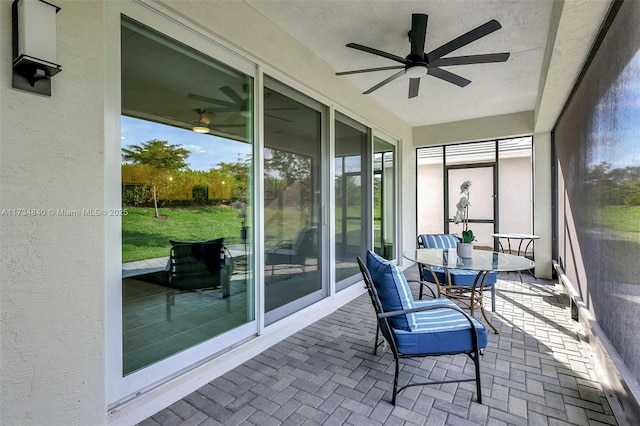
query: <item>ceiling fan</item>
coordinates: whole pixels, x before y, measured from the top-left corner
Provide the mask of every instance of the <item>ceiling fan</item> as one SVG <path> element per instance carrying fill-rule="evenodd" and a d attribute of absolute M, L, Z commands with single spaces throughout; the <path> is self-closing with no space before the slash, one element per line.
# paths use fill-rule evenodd
<path fill-rule="evenodd" d="M 343 75 L 399 69 L 401 70 L 367 90 L 362 94 L 369 94 L 405 74 L 410 80 L 408 98 L 418 97 L 420 78 L 427 74 L 461 87 L 468 85 L 471 81 L 441 68 L 447 66 L 503 62 L 509 58 L 510 53 L 499 53 L 449 57 L 442 57 L 503 27 L 495 20 L 491 20 L 427 53 L 424 52 L 428 14 L 412 14 L 412 27 L 408 34 L 411 47 L 410 53 L 405 58 L 369 47 L 354 43 L 350 43 L 345 46 L 393 60 L 403 65 L 398 65 L 339 72 L 335 75 Z"/>
<path fill-rule="evenodd" d="M 186 96 L 190 99 L 217 105 L 217 107 L 204 109 L 207 112 L 234 112 L 226 118 L 225 122 L 235 122 L 239 119 L 238 114 L 244 117 L 248 117 L 252 108 L 248 103 L 249 99 L 248 95 L 244 97 L 229 86 L 224 86 L 218 89 L 232 101 L 229 101 L 190 93 Z M 298 108 L 271 108 L 265 107 L 265 111 L 284 110 L 295 110 Z M 288 122 L 294 121 L 270 114 L 265 114 L 266 116 Z M 243 89 L 247 91 L 247 86 L 243 84 Z"/>

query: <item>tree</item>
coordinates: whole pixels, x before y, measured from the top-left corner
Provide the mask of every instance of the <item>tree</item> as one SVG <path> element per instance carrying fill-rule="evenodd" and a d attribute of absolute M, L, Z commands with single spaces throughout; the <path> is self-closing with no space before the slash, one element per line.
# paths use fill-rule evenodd
<path fill-rule="evenodd" d="M 128 148 L 122 148 L 122 162 L 130 164 L 140 164 L 150 166 L 155 170 L 151 175 L 150 182 L 152 186 L 152 192 L 154 203 L 155 217 L 159 218 L 157 198 L 157 188 L 158 184 L 167 180 L 168 172 L 184 169 L 188 167 L 186 160 L 191 152 L 179 145 L 172 145 L 165 141 L 154 139 L 146 142 L 141 145 L 133 145 Z"/>
<path fill-rule="evenodd" d="M 130 149 L 122 148 L 122 158 L 123 162 L 131 164 L 146 164 L 160 169 L 175 170 L 185 169 L 188 165 L 186 160 L 191 153 L 180 145 L 172 145 L 165 141 L 154 139 L 141 144 L 141 146 L 135 145 L 130 146 Z"/>
<path fill-rule="evenodd" d="M 250 168 L 250 160 L 242 161 L 239 157 L 236 163 L 231 163 L 220 162 L 218 165 L 218 170 L 231 178 L 229 183 L 230 185 L 231 200 L 235 202 L 236 201 L 247 202 L 248 187 Z"/>

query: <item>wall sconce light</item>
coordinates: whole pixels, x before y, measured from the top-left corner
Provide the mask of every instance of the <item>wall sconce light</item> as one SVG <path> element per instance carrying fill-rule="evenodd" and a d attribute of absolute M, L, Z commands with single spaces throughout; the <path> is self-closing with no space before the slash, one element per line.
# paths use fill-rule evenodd
<path fill-rule="evenodd" d="M 60 65 L 56 63 L 56 15 L 61 8 L 48 1 L 42 0 L 14 0 L 12 7 L 13 53 L 13 87 L 24 90 L 51 96 L 51 78 L 62 70 Z"/>

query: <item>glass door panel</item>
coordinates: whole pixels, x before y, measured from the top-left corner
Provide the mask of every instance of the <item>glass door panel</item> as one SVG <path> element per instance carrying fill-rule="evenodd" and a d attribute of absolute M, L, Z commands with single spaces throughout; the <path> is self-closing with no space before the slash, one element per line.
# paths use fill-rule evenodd
<path fill-rule="evenodd" d="M 417 150 L 417 164 L 416 171 L 417 183 L 416 188 L 417 198 L 416 202 L 417 208 L 417 234 L 439 234 L 444 232 L 444 193 L 443 172 L 444 146 L 437 147 L 421 148 Z"/>
<path fill-rule="evenodd" d="M 322 105 L 269 78 L 265 78 L 264 101 L 264 209 L 265 231 L 265 322 L 269 324 L 315 302 L 323 297 L 322 257 L 321 186 Z"/>
<path fill-rule="evenodd" d="M 395 146 L 378 137 L 374 137 L 373 176 L 373 215 L 374 221 L 373 225 L 374 233 L 374 251 L 384 258 L 391 260 L 396 258 L 396 201 L 395 178 Z"/>
<path fill-rule="evenodd" d="M 487 249 L 493 249 L 493 239 L 490 235 L 494 232 L 495 193 L 494 182 L 495 168 L 492 164 L 488 166 L 463 167 L 447 168 L 447 174 L 448 180 L 447 203 L 450 221 L 458 211 L 456 206 L 462 196 L 461 191 L 461 185 L 466 181 L 471 181 L 468 198 L 470 203 L 468 214 L 468 228 L 474 232 L 475 238 L 474 246 Z M 461 236 L 464 229 L 463 223 L 454 224 L 451 220 L 448 233 L 456 233 Z"/>
<path fill-rule="evenodd" d="M 246 214 L 252 210 L 253 79 L 209 57 L 138 22 L 123 17 L 121 29 L 121 132 L 122 136 L 121 199 L 125 214 L 122 218 L 122 375 L 127 376 L 254 320 L 254 289 L 248 253 L 252 252 L 253 238 L 242 232 L 253 219 Z M 237 93 L 242 102 L 229 99 L 228 93 Z"/>
<path fill-rule="evenodd" d="M 510 233 L 533 234 L 533 190 L 532 137 L 523 137 L 498 141 L 499 159 L 499 182 L 505 183 L 499 186 L 499 233 Z"/>
<path fill-rule="evenodd" d="M 334 164 L 335 182 L 335 272 L 336 288 L 340 290 L 357 281 L 358 279 L 343 281 L 347 278 L 355 276 L 359 278 L 360 273 L 355 257 L 365 255 L 369 240 L 367 223 L 369 215 L 366 190 L 367 186 L 366 172 L 367 166 L 366 158 L 368 135 L 368 128 L 340 114 L 336 114 L 335 131 L 335 155 Z"/>

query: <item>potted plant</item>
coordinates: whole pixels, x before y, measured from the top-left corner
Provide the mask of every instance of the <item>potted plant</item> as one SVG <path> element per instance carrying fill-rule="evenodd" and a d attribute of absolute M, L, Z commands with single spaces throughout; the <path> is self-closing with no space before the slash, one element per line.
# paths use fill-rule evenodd
<path fill-rule="evenodd" d="M 457 211 L 453 219 L 454 224 L 463 224 L 462 236 L 459 243 L 457 245 L 457 250 L 458 256 L 467 258 L 472 257 L 473 251 L 473 241 L 475 241 L 475 237 L 473 231 L 469 228 L 468 223 L 470 202 L 469 200 L 471 181 L 467 180 L 461 184 L 460 188 L 462 196 L 456 205 Z"/>

